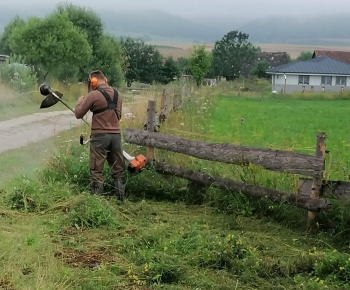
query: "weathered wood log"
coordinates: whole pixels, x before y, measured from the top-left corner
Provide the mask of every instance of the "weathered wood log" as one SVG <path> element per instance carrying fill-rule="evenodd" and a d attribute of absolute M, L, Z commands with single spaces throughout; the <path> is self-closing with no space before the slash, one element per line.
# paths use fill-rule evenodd
<path fill-rule="evenodd" d="M 350 182 L 340 181 L 323 181 L 322 183 L 321 192 L 321 196 L 324 197 L 345 201 L 350 201 Z M 308 196 L 312 187 L 313 181 L 312 179 L 300 178 L 298 182 L 298 194 L 302 196 Z"/>
<path fill-rule="evenodd" d="M 231 164 L 243 165 L 251 163 L 262 167 L 269 170 L 303 175 L 308 176 L 313 176 L 315 171 L 322 171 L 324 167 L 323 158 L 287 151 L 250 147 L 228 144 L 199 141 L 190 140 L 174 136 L 132 129 L 126 129 L 124 133 L 124 138 L 127 143 L 153 147 L 187 155 L 202 159 Z"/>
<path fill-rule="evenodd" d="M 174 166 L 148 159 L 147 164 L 155 169 L 159 173 L 166 175 L 174 176 L 189 180 L 196 183 L 207 186 L 211 186 L 225 190 L 236 192 L 240 192 L 247 196 L 255 198 L 266 198 L 272 201 L 292 204 L 297 207 L 305 209 L 309 211 L 316 212 L 327 209 L 331 206 L 330 202 L 326 200 L 314 199 L 308 196 L 300 196 L 296 194 L 290 194 L 278 190 L 261 187 L 240 182 L 224 178 L 217 176 L 213 176 L 193 170 L 189 170 L 178 166 Z"/>

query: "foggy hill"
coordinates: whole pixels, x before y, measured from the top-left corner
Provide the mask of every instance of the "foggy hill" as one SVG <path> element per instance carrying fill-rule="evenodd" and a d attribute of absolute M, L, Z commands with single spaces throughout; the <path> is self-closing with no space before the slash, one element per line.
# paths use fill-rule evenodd
<path fill-rule="evenodd" d="M 103 12 L 103 19 L 108 30 L 123 33 L 120 31 L 135 33 L 142 35 L 153 35 L 162 37 L 177 38 L 196 40 L 204 42 L 214 42 L 219 39 L 224 35 L 225 31 L 216 27 L 198 24 L 187 19 L 157 10 L 142 10 L 144 11 L 114 12 Z"/>
<path fill-rule="evenodd" d="M 350 40 L 350 32 L 346 28 L 350 23 L 350 19 L 346 16 L 339 15 L 311 17 L 306 19 L 299 19 L 291 17 L 264 17 L 260 19 L 249 21 L 235 18 L 215 16 L 192 19 L 188 19 L 177 16 L 158 10 L 153 9 L 151 10 L 138 10 L 96 11 L 100 16 L 105 25 L 105 29 L 119 37 L 129 35 L 143 38 L 149 41 L 154 40 L 155 37 L 159 37 L 176 40 L 181 39 L 190 42 L 204 42 L 211 43 L 222 38 L 224 34 L 232 30 L 239 30 L 249 34 L 249 40 L 254 43 L 279 43 L 302 44 L 312 44 L 316 45 L 325 44 L 340 44 Z M 22 17 L 26 18 L 31 15 L 36 16 L 43 16 L 53 10 L 49 8 L 41 7 L 41 11 L 36 9 L 31 11 L 25 10 L 21 11 L 17 6 L 15 9 L 4 8 L 0 10 L 0 31 L 17 14 Z M 47 12 L 42 10 L 47 8 Z"/>
<path fill-rule="evenodd" d="M 240 30 L 247 32 L 250 36 L 250 40 L 256 42 L 265 43 L 316 44 L 335 44 L 335 42 L 347 41 L 350 37 L 350 32 L 347 28 L 350 24 L 350 20 L 348 16 L 342 15 L 336 15 L 332 16 L 323 16 L 303 19 L 275 17 L 276 18 L 268 18 L 252 21 L 244 25 L 240 26 Z"/>

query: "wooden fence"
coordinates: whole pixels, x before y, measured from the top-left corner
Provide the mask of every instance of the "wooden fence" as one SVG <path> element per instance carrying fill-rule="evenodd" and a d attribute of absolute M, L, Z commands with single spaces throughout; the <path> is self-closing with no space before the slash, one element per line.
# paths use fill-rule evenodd
<path fill-rule="evenodd" d="M 160 125 L 164 122 L 171 112 L 178 111 L 181 107 L 185 99 L 191 97 L 191 91 L 189 87 L 186 83 L 183 83 L 181 88 L 170 88 L 168 87 L 163 89 L 161 100 L 160 108 L 160 112 L 156 112 L 156 101 L 148 101 L 147 115 L 144 124 L 144 130 L 150 131 L 157 132 Z"/>
<path fill-rule="evenodd" d="M 180 109 L 184 97 L 168 89 L 164 89 L 161 101 L 161 109 L 159 114 L 155 113 L 156 101 L 148 101 L 147 120 L 144 130 L 126 129 L 124 133 L 125 142 L 148 147 L 146 155 L 148 165 L 152 166 L 158 173 L 180 177 L 203 185 L 215 187 L 236 192 L 240 192 L 250 197 L 265 198 L 277 202 L 285 202 L 308 211 L 308 230 L 312 231 L 317 228 L 317 212 L 329 209 L 331 205 L 330 201 L 323 198 L 325 192 L 330 198 L 330 191 L 333 195 L 346 199 L 350 199 L 350 183 L 329 182 L 325 183 L 323 177 L 325 169 L 325 156 L 327 152 L 325 144 L 326 134 L 322 132 L 317 133 L 315 155 L 309 155 L 288 151 L 235 145 L 191 140 L 159 133 L 155 129 L 155 124 L 161 124 L 167 117 L 171 111 Z M 155 161 L 153 152 L 154 148 L 161 149 L 183 154 L 201 159 L 243 166 L 250 164 L 258 165 L 267 170 L 300 175 L 298 194 L 284 192 L 279 190 L 262 187 L 207 174 L 193 170 L 167 164 Z"/>

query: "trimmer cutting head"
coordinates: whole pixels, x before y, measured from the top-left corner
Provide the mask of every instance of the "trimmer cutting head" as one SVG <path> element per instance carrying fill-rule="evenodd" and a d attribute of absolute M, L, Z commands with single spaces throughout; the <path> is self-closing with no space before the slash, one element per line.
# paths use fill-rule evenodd
<path fill-rule="evenodd" d="M 41 94 L 46 97 L 42 102 L 40 108 L 41 109 L 49 108 L 50 107 L 54 106 L 59 100 L 60 99 L 62 99 L 63 95 L 63 94 L 57 91 L 53 91 L 51 89 L 48 85 L 44 84 L 42 84 L 39 89 Z M 52 92 L 53 92 L 60 98 L 59 99 L 53 95 Z"/>
<path fill-rule="evenodd" d="M 42 84 L 39 89 L 41 94 L 44 96 L 46 96 L 50 94 L 51 92 L 51 88 L 46 84 Z"/>

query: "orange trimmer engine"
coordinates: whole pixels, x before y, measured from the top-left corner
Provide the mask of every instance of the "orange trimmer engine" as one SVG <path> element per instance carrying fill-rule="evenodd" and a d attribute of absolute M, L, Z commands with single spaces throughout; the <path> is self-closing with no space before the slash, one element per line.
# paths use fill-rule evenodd
<path fill-rule="evenodd" d="M 146 160 L 145 156 L 141 155 L 141 154 L 135 157 L 133 157 L 128 154 L 124 151 L 123 154 L 124 158 L 128 161 L 128 171 L 131 173 L 138 173 L 145 169 L 146 164 Z"/>

